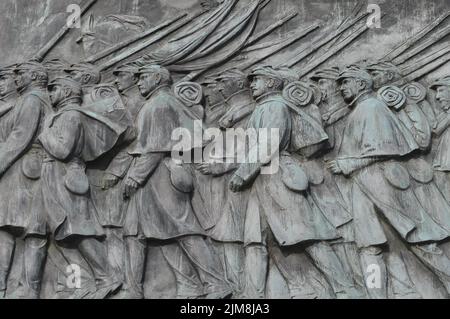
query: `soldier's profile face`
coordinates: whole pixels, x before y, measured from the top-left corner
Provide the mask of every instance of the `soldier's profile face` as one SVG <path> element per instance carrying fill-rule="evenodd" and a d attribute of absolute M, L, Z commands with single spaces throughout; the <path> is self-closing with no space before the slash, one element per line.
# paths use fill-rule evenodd
<path fill-rule="evenodd" d="M 336 81 L 331 79 L 320 79 L 318 82 L 318 86 L 322 94 L 323 99 L 324 98 L 327 98 L 329 95 L 330 94 L 336 91 L 337 85 Z"/>
<path fill-rule="evenodd" d="M 80 83 L 82 83 L 83 73 L 83 72 L 75 70 L 72 70 L 70 73 L 70 77 L 74 80 Z"/>
<path fill-rule="evenodd" d="M 389 77 L 389 73 L 384 71 L 378 70 L 371 70 L 370 73 L 373 79 L 374 83 L 374 89 L 378 89 L 389 83 L 391 79 Z"/>
<path fill-rule="evenodd" d="M 54 106 L 58 104 L 63 98 L 62 87 L 59 85 L 55 85 L 49 88 L 49 95 L 51 102 Z"/>
<path fill-rule="evenodd" d="M 239 88 L 237 84 L 237 80 L 235 79 L 222 79 L 218 84 L 218 89 L 225 98 L 226 98 L 232 95 L 238 91 L 239 91 Z"/>
<path fill-rule="evenodd" d="M 156 75 L 151 73 L 145 73 L 140 75 L 140 78 L 138 84 L 139 89 L 141 93 L 141 94 L 145 96 L 152 92 L 157 87 L 158 83 L 156 77 Z"/>
<path fill-rule="evenodd" d="M 261 76 L 255 76 L 252 81 L 251 84 L 251 89 L 254 97 L 256 98 L 263 95 L 264 94 L 269 91 L 268 82 L 268 78 Z"/>
<path fill-rule="evenodd" d="M 11 75 L 5 75 L 0 77 L 0 95 L 2 96 L 7 94 L 11 92 L 16 90 L 15 78 Z"/>
<path fill-rule="evenodd" d="M 346 102 L 350 102 L 355 98 L 356 98 L 359 92 L 357 80 L 353 78 L 346 78 L 342 80 L 340 88 L 341 93 Z"/>
<path fill-rule="evenodd" d="M 119 91 L 121 92 L 135 85 L 136 83 L 134 74 L 130 72 L 119 72 L 116 74 L 116 78 L 115 83 Z"/>
<path fill-rule="evenodd" d="M 219 92 L 218 86 L 215 82 L 214 84 L 208 84 L 204 92 L 205 98 L 209 106 L 212 106 L 220 103 L 224 101 L 224 98 L 220 91 Z"/>
<path fill-rule="evenodd" d="M 18 89 L 20 89 L 27 86 L 28 85 L 32 82 L 31 73 L 31 72 L 23 70 L 19 70 L 15 79 L 16 85 Z"/>
<path fill-rule="evenodd" d="M 450 108 L 450 87 L 446 86 L 439 86 L 438 88 L 437 86 L 436 100 L 438 101 L 440 105 L 443 110 L 448 111 Z"/>

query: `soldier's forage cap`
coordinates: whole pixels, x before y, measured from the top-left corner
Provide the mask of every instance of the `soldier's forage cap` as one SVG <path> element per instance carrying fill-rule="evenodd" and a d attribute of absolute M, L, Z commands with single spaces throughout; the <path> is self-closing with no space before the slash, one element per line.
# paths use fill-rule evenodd
<path fill-rule="evenodd" d="M 277 69 L 277 71 L 281 76 L 286 85 L 287 84 L 300 80 L 300 77 L 298 73 L 294 70 L 290 68 L 286 67 L 282 67 L 282 68 Z"/>
<path fill-rule="evenodd" d="M 34 61 L 30 61 L 22 63 L 21 63 L 16 66 L 14 70 L 16 73 L 20 71 L 30 71 L 28 72 L 36 71 L 46 73 L 46 69 L 45 68 L 41 63 Z"/>
<path fill-rule="evenodd" d="M 278 70 L 270 66 L 258 66 L 254 68 L 253 68 L 251 72 L 249 73 L 248 78 L 251 82 L 254 77 L 259 76 L 263 76 L 278 80 L 284 82 L 284 78 L 282 73 Z"/>
<path fill-rule="evenodd" d="M 52 59 L 43 63 L 44 67 L 49 71 L 56 72 L 65 70 L 71 64 L 67 61 L 62 59 L 56 58 L 54 59 Z"/>
<path fill-rule="evenodd" d="M 431 84 L 430 89 L 435 90 L 440 86 L 445 86 L 450 87 L 450 76 L 447 76 L 436 80 Z"/>
<path fill-rule="evenodd" d="M 138 74 L 139 72 L 140 67 L 138 64 L 134 63 L 127 63 L 118 67 L 113 71 L 113 75 L 116 75 L 121 72 L 126 72 L 134 74 Z"/>
<path fill-rule="evenodd" d="M 168 78 L 170 78 L 170 72 L 166 68 L 156 64 L 149 64 L 151 65 L 146 65 L 140 68 L 139 67 L 138 74 L 152 73 L 156 73 L 164 75 Z"/>
<path fill-rule="evenodd" d="M 240 70 L 236 68 L 233 68 L 222 72 L 218 74 L 215 78 L 216 81 L 219 81 L 227 79 L 237 79 L 235 80 L 246 79 L 247 77 L 247 75 L 243 72 Z"/>
<path fill-rule="evenodd" d="M 316 82 L 322 79 L 337 80 L 340 74 L 340 71 L 338 67 L 331 67 L 333 68 L 328 68 L 319 70 L 314 73 L 310 78 L 311 80 Z"/>
<path fill-rule="evenodd" d="M 394 71 L 400 74 L 400 70 L 396 65 L 391 62 L 385 61 L 380 61 L 380 62 L 368 64 L 365 68 L 369 71 Z"/>
<path fill-rule="evenodd" d="M 83 63 L 85 62 L 81 63 L 73 64 L 63 70 L 67 73 L 71 73 L 73 71 L 77 71 L 94 75 L 94 77 L 99 78 L 100 78 L 100 70 L 94 65 L 90 63 Z"/>
<path fill-rule="evenodd" d="M 69 77 L 59 77 L 52 80 L 48 85 L 49 90 L 55 86 L 61 86 L 66 88 L 70 88 L 76 93 L 81 94 L 81 84 L 78 82 Z"/>
<path fill-rule="evenodd" d="M 10 66 L 0 67 L 0 77 L 8 75 L 13 75 L 15 74 L 15 70 L 17 66 L 18 65 L 14 65 Z"/>
<path fill-rule="evenodd" d="M 341 81 L 344 79 L 349 78 L 353 78 L 362 80 L 367 82 L 368 83 L 373 83 L 373 80 L 371 75 L 365 70 L 355 66 L 351 66 L 342 71 L 337 79 L 337 81 Z"/>
<path fill-rule="evenodd" d="M 212 85 L 216 85 L 218 83 L 215 77 L 211 76 L 206 76 L 200 83 L 200 84 L 205 86 Z"/>

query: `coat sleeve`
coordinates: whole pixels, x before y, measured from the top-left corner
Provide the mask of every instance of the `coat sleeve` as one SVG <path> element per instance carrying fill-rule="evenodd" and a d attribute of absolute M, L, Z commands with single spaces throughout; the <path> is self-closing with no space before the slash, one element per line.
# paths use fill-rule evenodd
<path fill-rule="evenodd" d="M 270 104 L 266 106 L 261 118 L 260 127 L 256 128 L 256 133 L 257 137 L 254 143 L 249 144 L 248 152 L 245 158 L 245 162 L 241 164 L 235 174 L 240 177 L 245 181 L 248 182 L 259 174 L 261 167 L 271 162 L 273 158 L 279 154 L 281 144 L 286 141 L 290 134 L 289 119 L 289 111 L 282 103 L 270 102 Z M 276 140 L 272 140 L 271 136 L 271 132 L 278 132 L 278 136 L 272 136 Z M 260 129 L 266 129 L 267 136 Z"/>
<path fill-rule="evenodd" d="M 136 182 L 141 185 L 145 184 L 160 163 L 165 157 L 165 153 L 149 153 L 136 157 L 128 173 L 128 177 L 132 179 Z"/>
<path fill-rule="evenodd" d="M 59 160 L 64 161 L 72 155 L 82 134 L 82 127 L 79 115 L 76 111 L 68 111 L 55 120 L 51 127 L 46 127 L 39 138 L 43 146 L 49 154 Z"/>
<path fill-rule="evenodd" d="M 405 114 L 408 118 L 409 121 L 405 122 L 404 123 L 411 132 L 419 147 L 423 150 L 427 149 L 430 145 L 431 141 L 431 128 L 429 123 L 424 113 L 420 109 L 417 105 L 410 105 L 400 114 Z"/>
<path fill-rule="evenodd" d="M 41 102 L 39 98 L 34 96 L 28 96 L 21 104 L 17 106 L 19 110 L 17 115 L 13 121 L 13 128 L 11 132 L 4 142 L 0 144 L 0 174 L 2 174 L 16 161 L 24 154 L 31 145 L 39 127 L 42 113 Z"/>
<path fill-rule="evenodd" d="M 344 175 L 349 175 L 356 171 L 369 166 L 372 164 L 383 160 L 382 158 L 372 157 L 373 158 L 353 159 L 342 159 L 338 160 L 338 164 L 342 171 Z"/>
<path fill-rule="evenodd" d="M 125 176 L 133 161 L 133 156 L 132 156 L 126 151 L 121 151 L 115 156 L 109 165 L 106 171 L 111 174 L 116 176 L 120 178 L 122 178 Z"/>

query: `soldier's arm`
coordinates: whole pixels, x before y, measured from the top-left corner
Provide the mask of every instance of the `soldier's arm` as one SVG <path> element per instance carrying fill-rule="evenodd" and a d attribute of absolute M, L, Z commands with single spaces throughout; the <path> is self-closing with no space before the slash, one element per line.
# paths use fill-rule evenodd
<path fill-rule="evenodd" d="M 0 144 L 0 174 L 2 174 L 16 161 L 24 154 L 31 145 L 38 129 L 41 118 L 41 112 L 40 101 L 37 97 L 31 96 L 24 100 L 22 105 L 18 105 L 19 113 L 13 123 L 13 128 L 11 132 L 4 142 Z"/>
<path fill-rule="evenodd" d="M 44 130 L 39 138 L 43 146 L 48 153 L 57 159 L 64 161 L 72 154 L 77 144 L 77 142 L 80 137 L 82 130 L 80 119 L 78 113 L 75 111 L 70 111 L 63 114 L 58 118 L 55 121 L 51 127 L 44 128 Z"/>
<path fill-rule="evenodd" d="M 128 172 L 127 177 L 132 179 L 140 185 L 143 185 L 147 181 L 158 166 L 165 156 L 165 153 L 150 153 L 148 154 L 144 154 L 140 156 L 135 158 L 133 163 Z"/>
<path fill-rule="evenodd" d="M 431 128 L 429 123 L 424 113 L 416 106 L 411 105 L 406 108 L 406 113 L 409 118 L 411 123 L 411 127 L 408 127 L 412 134 L 414 138 L 420 147 L 422 149 L 426 149 L 430 146 L 431 140 Z"/>
<path fill-rule="evenodd" d="M 113 175 L 119 178 L 123 178 L 126 174 L 130 167 L 133 161 L 133 156 L 124 151 L 121 151 L 115 156 L 111 162 L 105 172 Z"/>
<path fill-rule="evenodd" d="M 442 113 L 438 118 L 438 121 L 436 126 L 433 130 L 433 133 L 437 136 L 439 136 L 443 134 L 446 129 L 450 126 L 450 115 L 446 113 Z"/>
<path fill-rule="evenodd" d="M 344 175 L 349 175 L 354 172 L 361 169 L 371 165 L 372 164 L 381 160 L 379 157 L 368 157 L 370 158 L 352 159 L 338 159 L 337 162 L 339 167 Z"/>
<path fill-rule="evenodd" d="M 241 164 L 235 174 L 241 178 L 246 182 L 248 182 L 254 178 L 259 174 L 261 167 L 271 162 L 273 158 L 279 154 L 279 148 L 281 143 L 281 139 L 287 134 L 288 129 L 286 124 L 290 115 L 288 110 L 279 103 L 271 103 L 271 104 L 262 120 L 260 129 L 267 129 L 267 136 L 270 137 L 273 129 L 278 131 L 278 140 L 270 143 L 272 145 L 263 145 L 268 141 L 262 141 L 259 137 L 257 143 L 249 146 L 249 151 L 245 158 L 245 162 Z M 267 150 L 267 152 L 261 152 L 261 150 Z"/>

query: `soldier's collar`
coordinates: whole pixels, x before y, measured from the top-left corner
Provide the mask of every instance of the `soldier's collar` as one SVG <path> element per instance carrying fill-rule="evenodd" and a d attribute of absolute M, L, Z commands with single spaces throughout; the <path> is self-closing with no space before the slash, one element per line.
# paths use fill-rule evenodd
<path fill-rule="evenodd" d="M 0 100 L 5 101 L 5 102 L 9 100 L 17 98 L 19 94 L 18 94 L 17 90 L 13 90 L 0 97 Z"/>
<path fill-rule="evenodd" d="M 228 97 L 226 98 L 225 103 L 229 104 L 233 104 L 233 100 L 237 97 L 240 96 L 247 97 L 247 96 L 251 98 L 251 94 L 250 90 L 246 89 L 244 89 L 234 93 Z"/>
<path fill-rule="evenodd" d="M 352 107 L 358 103 L 365 100 L 369 98 L 370 96 L 371 91 L 370 90 L 366 90 L 362 92 L 356 97 L 355 97 L 353 101 L 349 103 L 349 107 Z"/>
<path fill-rule="evenodd" d="M 134 91 L 138 90 L 138 85 L 136 84 L 137 85 L 130 86 L 130 87 L 126 89 L 119 93 L 122 95 L 127 96 L 128 96 L 128 94 Z"/>
<path fill-rule="evenodd" d="M 162 89 L 169 88 L 171 87 L 168 85 L 162 85 L 160 86 L 159 86 L 152 91 L 148 94 L 145 97 L 146 100 L 150 99 L 150 97 L 154 95 L 156 93 Z"/>
<path fill-rule="evenodd" d="M 272 91 L 270 92 L 264 93 L 264 94 L 256 98 L 255 100 L 257 103 L 261 103 L 275 96 L 278 96 L 282 93 L 279 91 Z"/>
<path fill-rule="evenodd" d="M 23 95 L 29 92 L 34 91 L 39 91 L 46 92 L 46 88 L 43 87 L 36 83 L 30 83 L 30 84 L 18 90 L 19 95 Z"/>
<path fill-rule="evenodd" d="M 71 106 L 76 107 L 80 107 L 82 102 L 81 97 L 69 97 L 59 102 L 55 107 L 57 110 L 58 111 L 62 111 L 65 109 L 66 109 Z"/>

